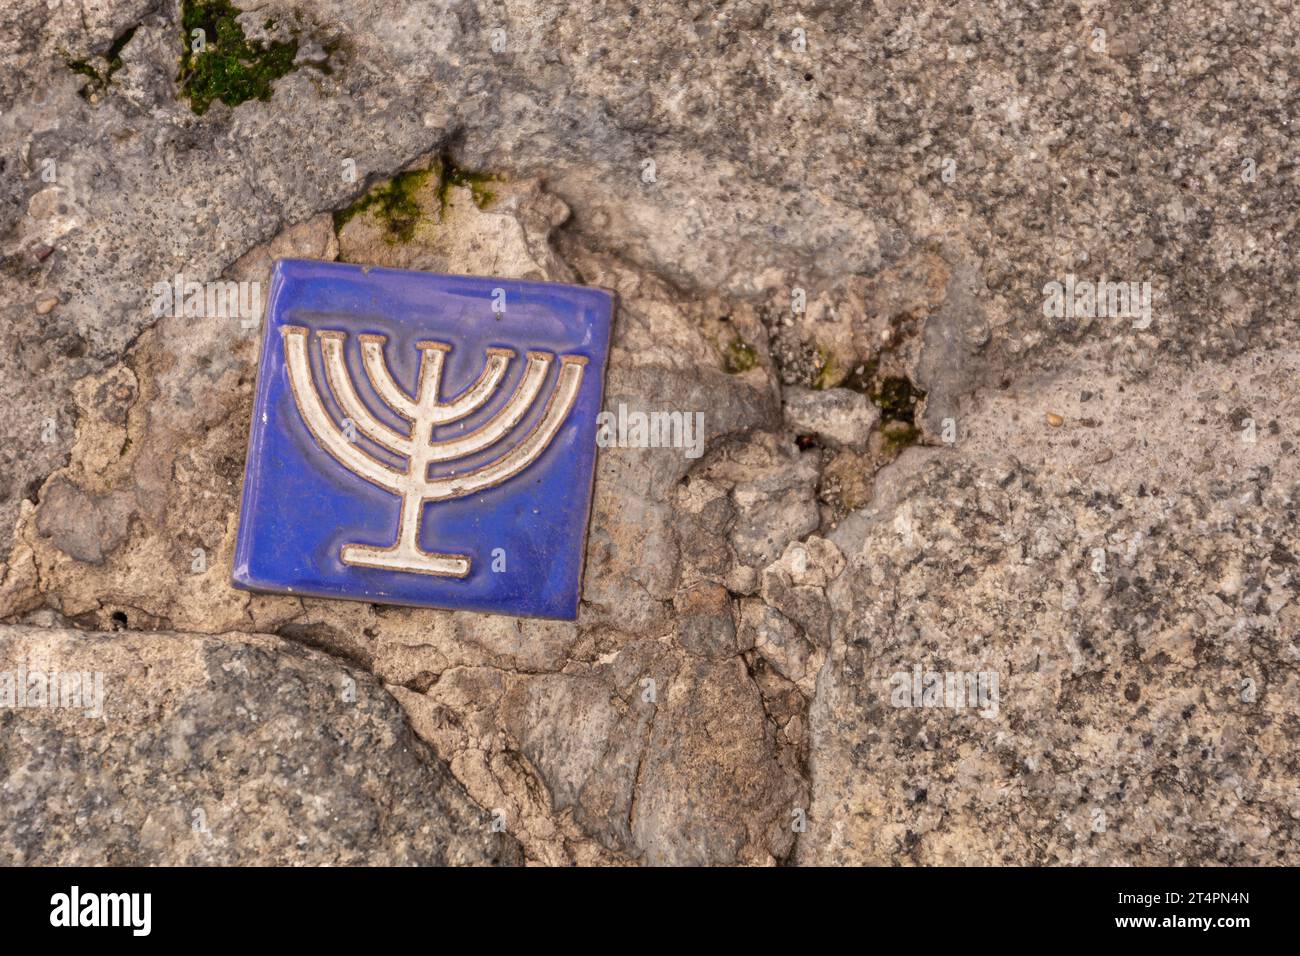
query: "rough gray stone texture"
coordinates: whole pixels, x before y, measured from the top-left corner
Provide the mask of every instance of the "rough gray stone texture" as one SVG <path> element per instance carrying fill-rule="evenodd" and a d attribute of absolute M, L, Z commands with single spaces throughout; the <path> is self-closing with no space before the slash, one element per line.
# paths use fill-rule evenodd
<path fill-rule="evenodd" d="M 0 630 L 0 673 L 28 684 L 27 705 L 0 710 L 0 852 L 6 864 L 146 865 L 511 864 L 522 860 L 519 846 L 468 798 L 447 769 L 412 732 L 396 703 L 369 674 L 273 637 L 233 634 L 218 637 L 161 633 L 101 633 L 6 627 Z M 67 692 L 69 674 L 85 675 L 77 686 L 87 690 L 76 707 Z M 56 695 L 37 696 L 36 688 L 50 686 L 51 672 L 58 672 Z M 102 690 L 102 707 L 88 691 L 93 683 Z"/>
<path fill-rule="evenodd" d="M 1290 741 L 1300 721 L 1300 532 L 1300 473 L 1293 428 L 1300 415 L 1300 352 L 1246 354 L 1230 363 L 1154 374 L 1145 383 L 1118 384 L 1087 364 L 1068 374 L 981 397 L 963 418 L 963 438 L 952 451 L 911 450 L 877 476 L 878 503 L 841 524 L 831 536 L 850 563 L 828 592 L 835 616 L 831 655 L 810 710 L 814 754 L 812 824 L 797 853 L 802 863 L 1290 864 L 1300 857 L 1300 767 Z M 894 706 L 892 674 L 923 671 L 997 674 L 999 705 L 988 710 Z"/>
<path fill-rule="evenodd" d="M 84 651 L 68 632 L 124 631 L 85 643 L 155 657 L 159 674 L 197 675 L 224 655 L 251 655 L 264 675 L 308 666 L 305 644 L 347 661 L 384 732 L 404 740 L 393 699 L 429 752 L 357 754 L 369 790 L 332 793 L 349 824 L 258 832 L 247 862 L 436 860 L 468 838 L 458 822 L 495 814 L 530 863 L 1296 862 L 1297 593 L 1295 143 L 1297 14 L 1290 4 L 1137 3 L 1119 11 L 1056 2 L 893 5 L 641 2 L 562 10 L 548 3 L 265 2 L 241 22 L 301 39 L 301 67 L 276 82 L 272 98 L 194 114 L 175 88 L 181 41 L 175 1 L 118 0 L 82 6 L 19 0 L 0 9 L 0 615 L 6 630 L 0 651 L 48 639 L 70 660 Z M 619 310 L 607 387 L 611 409 L 704 411 L 704 455 L 688 460 L 680 449 L 604 449 L 599 457 L 581 616 L 575 624 L 251 595 L 228 586 L 259 333 L 224 318 L 159 319 L 149 312 L 152 284 L 174 278 L 260 280 L 278 255 L 588 283 L 617 291 Z M 78 861 L 80 833 L 113 860 L 204 860 L 178 817 L 144 858 L 127 820 L 148 820 L 152 782 L 113 807 L 49 819 L 45 862 Z M 369 213 L 336 228 L 331 215 L 400 170 L 432 167 L 440 155 L 499 176 L 481 209 L 470 189 L 422 187 L 413 238 L 393 243 Z M 889 678 L 912 667 L 998 675 L 998 713 L 892 705 Z M 1044 315 L 1044 285 L 1069 277 L 1152 283 L 1152 319 Z M 872 398 L 866 440 L 802 442 L 795 406 L 844 391 Z M 11 775 L 82 727 L 0 711 L 27 738 L 5 754 Z M 67 61 L 103 55 L 132 29 L 110 83 L 89 95 Z M 355 846 L 373 798 L 403 813 L 372 851 Z M 291 717 L 249 731 L 268 753 L 301 752 Z M 33 837 L 0 810 L 0 854 L 27 861 Z M 161 720 L 179 704 L 146 680 L 134 705 Z M 313 734 L 355 727 L 356 711 L 310 711 Z M 208 813 L 213 846 L 236 846 L 242 820 Z M 293 785 L 272 777 L 249 805 L 291 806 Z M 238 789 L 238 767 L 175 784 Z M 128 751 L 121 762 L 134 774 L 162 756 Z M 263 698 L 223 670 L 222 693 Z M 445 806 L 407 786 L 422 773 Z M 323 785 L 310 771 L 296 800 Z"/>
<path fill-rule="evenodd" d="M 872 430 L 880 419 L 880 411 L 869 400 L 865 394 L 842 388 L 815 390 L 790 385 L 783 391 L 783 409 L 787 426 L 798 434 L 812 434 L 835 446 L 844 445 L 861 446 L 866 444 Z"/>

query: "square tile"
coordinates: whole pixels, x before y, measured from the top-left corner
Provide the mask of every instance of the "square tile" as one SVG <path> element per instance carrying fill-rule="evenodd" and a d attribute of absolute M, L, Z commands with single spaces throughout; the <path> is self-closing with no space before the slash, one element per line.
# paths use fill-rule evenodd
<path fill-rule="evenodd" d="M 537 282 L 439 275 L 305 260 L 280 260 L 274 268 L 264 330 L 233 574 L 234 585 L 255 591 L 567 619 L 576 618 L 592 492 L 597 430 L 612 319 L 613 297 L 603 290 Z"/>

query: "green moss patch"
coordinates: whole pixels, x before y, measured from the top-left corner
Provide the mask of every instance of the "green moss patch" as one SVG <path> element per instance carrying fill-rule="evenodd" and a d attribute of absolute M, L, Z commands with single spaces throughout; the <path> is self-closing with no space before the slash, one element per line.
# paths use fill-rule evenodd
<path fill-rule="evenodd" d="M 495 175 L 479 171 L 468 170 L 458 166 L 449 158 L 443 157 L 440 162 L 437 192 L 440 215 L 445 213 L 451 187 L 469 188 L 474 204 L 480 209 L 484 209 L 496 199 L 495 194 L 488 185 L 498 179 Z"/>
<path fill-rule="evenodd" d="M 470 189 L 474 204 L 481 209 L 491 204 L 497 196 L 487 185 L 500 179 L 494 174 L 463 169 L 444 156 L 429 169 L 410 170 L 374 187 L 351 205 L 333 214 L 336 233 L 358 214 L 370 213 L 384 231 L 386 240 L 391 243 L 412 241 L 419 221 L 431 211 L 425 205 L 436 199 L 439 217 L 445 216 L 452 186 Z M 432 195 L 420 196 L 427 189 Z"/>
<path fill-rule="evenodd" d="M 889 427 L 885 428 L 882 433 L 887 447 L 896 452 L 917 443 L 921 437 L 921 430 L 913 425 L 894 423 Z"/>
<path fill-rule="evenodd" d="M 266 101 L 271 98 L 274 81 L 292 71 L 299 46 L 298 39 L 266 43 L 248 40 L 236 17 L 242 12 L 226 0 L 183 0 L 181 10 L 183 52 L 179 77 L 182 93 L 190 98 L 191 108 L 195 114 L 203 115 L 215 99 L 233 107 L 252 99 Z M 201 53 L 192 50 L 192 36 L 195 29 L 204 30 L 205 46 Z"/>
<path fill-rule="evenodd" d="M 849 372 L 841 383 L 842 387 L 870 396 L 873 392 L 875 387 L 875 379 L 879 365 L 879 359 L 874 357 L 868 360 L 855 365 Z"/>
<path fill-rule="evenodd" d="M 121 56 L 121 52 L 133 37 L 137 27 L 132 26 L 117 36 L 102 57 L 96 57 L 93 61 L 85 59 L 67 60 L 68 68 L 75 73 L 86 77 L 89 81 L 79 92 L 83 99 L 90 99 L 92 95 L 100 93 L 108 87 L 114 74 L 124 66 Z M 98 67 L 95 61 L 102 61 L 103 67 Z"/>
<path fill-rule="evenodd" d="M 915 420 L 915 407 L 918 401 L 924 397 L 925 393 L 915 388 L 909 379 L 899 376 L 893 376 L 882 379 L 877 390 L 870 396 L 873 402 L 881 409 L 882 420 L 904 422 L 912 425 Z"/>
<path fill-rule="evenodd" d="M 738 374 L 746 372 L 755 367 L 757 363 L 757 351 L 738 337 L 728 344 L 723 351 L 723 358 L 724 370 L 729 374 Z"/>
<path fill-rule="evenodd" d="M 926 394 L 923 390 L 916 388 L 908 378 L 900 376 L 889 376 L 880 380 L 878 387 L 868 395 L 881 410 L 882 432 L 887 446 L 896 451 L 917 443 L 923 435 L 915 423 L 916 405 Z"/>
<path fill-rule="evenodd" d="M 423 213 L 417 194 L 430 180 L 433 174 L 432 170 L 411 170 L 397 175 L 387 182 L 374 187 L 350 206 L 333 214 L 336 233 L 356 215 L 367 212 L 371 213 L 384 230 L 386 240 L 391 243 L 408 242 L 413 238 L 416 227 Z"/>
<path fill-rule="evenodd" d="M 827 349 L 818 349 L 819 369 L 811 384 L 812 389 L 822 390 L 834 387 L 839 377 L 839 367 L 832 352 Z"/>
<path fill-rule="evenodd" d="M 855 365 L 842 382 L 842 386 L 866 395 L 881 411 L 881 432 L 887 448 L 897 451 L 921 441 L 922 433 L 916 424 L 916 406 L 926 395 L 925 391 L 916 387 L 907 377 L 894 375 L 880 376 L 880 357 L 876 355 Z"/>

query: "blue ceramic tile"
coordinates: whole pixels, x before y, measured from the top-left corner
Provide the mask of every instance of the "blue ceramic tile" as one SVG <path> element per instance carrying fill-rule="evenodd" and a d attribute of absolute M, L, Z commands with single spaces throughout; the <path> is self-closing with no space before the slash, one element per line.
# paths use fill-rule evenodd
<path fill-rule="evenodd" d="M 569 619 L 576 617 L 593 481 L 597 413 L 600 409 L 612 314 L 612 296 L 601 290 L 545 283 L 440 275 L 301 260 L 282 260 L 275 265 L 265 324 L 233 575 L 235 586 L 259 591 Z"/>

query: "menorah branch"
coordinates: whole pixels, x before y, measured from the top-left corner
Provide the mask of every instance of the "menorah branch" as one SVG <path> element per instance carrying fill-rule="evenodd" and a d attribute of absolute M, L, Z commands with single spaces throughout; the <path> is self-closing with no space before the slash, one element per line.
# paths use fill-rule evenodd
<path fill-rule="evenodd" d="M 360 335 L 360 341 L 365 371 L 376 393 L 392 410 L 407 420 L 414 421 L 418 410 L 415 400 L 405 393 L 392 377 L 384 358 L 383 347 L 386 341 L 385 337 L 377 335 Z M 427 369 L 422 368 L 422 377 L 428 373 Z M 441 357 L 435 359 L 441 365 Z"/>
<path fill-rule="evenodd" d="M 318 444 L 347 469 L 375 485 L 394 494 L 403 494 L 405 475 L 370 457 L 346 437 L 327 412 L 313 383 L 308 351 L 308 329 L 300 327 L 284 326 L 282 332 L 290 387 L 301 417 Z"/>
<path fill-rule="evenodd" d="M 328 383 L 343 412 L 354 424 L 362 434 L 389 450 L 406 457 L 411 455 L 414 447 L 411 438 L 396 431 L 374 417 L 361 401 L 355 389 L 345 364 L 344 351 L 345 334 L 341 332 L 321 331 L 317 333 L 320 340 Z"/>
<path fill-rule="evenodd" d="M 486 404 L 495 393 L 515 352 L 511 349 L 499 348 L 488 348 L 486 352 L 488 359 L 483 372 L 477 381 L 452 401 L 438 404 L 433 415 L 433 425 L 441 425 L 451 423 L 473 414 Z"/>
<path fill-rule="evenodd" d="M 478 453 L 505 438 L 527 414 L 541 390 L 551 365 L 552 357 L 549 353 L 529 352 L 524 375 L 508 402 L 476 431 L 463 436 L 430 444 L 427 455 L 428 462 L 444 462 L 466 457 Z"/>
<path fill-rule="evenodd" d="M 502 457 L 476 470 L 460 475 L 428 480 L 423 496 L 426 501 L 444 500 L 464 496 L 499 484 L 516 475 L 537 459 L 554 438 L 572 408 L 581 385 L 587 359 L 579 356 L 562 356 L 559 380 L 541 419 L 521 442 Z"/>

